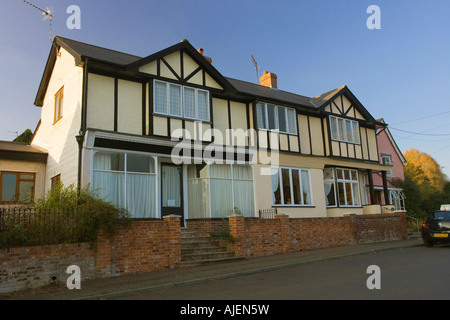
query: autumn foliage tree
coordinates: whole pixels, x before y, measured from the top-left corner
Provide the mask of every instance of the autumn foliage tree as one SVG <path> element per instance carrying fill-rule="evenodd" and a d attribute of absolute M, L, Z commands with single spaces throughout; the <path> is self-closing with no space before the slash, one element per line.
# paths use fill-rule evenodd
<path fill-rule="evenodd" d="M 424 217 L 431 212 L 435 210 L 439 210 L 441 204 L 450 203 L 450 184 L 447 177 L 442 171 L 441 166 L 429 155 L 416 149 L 412 148 L 404 151 L 404 156 L 407 162 L 405 169 L 405 180 L 401 183 L 409 204 L 409 209 L 407 205 L 407 210 L 414 215 Z"/>

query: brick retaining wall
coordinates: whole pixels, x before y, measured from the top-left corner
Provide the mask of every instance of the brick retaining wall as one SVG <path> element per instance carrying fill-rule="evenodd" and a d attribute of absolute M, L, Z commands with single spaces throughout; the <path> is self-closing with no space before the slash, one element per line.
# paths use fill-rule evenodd
<path fill-rule="evenodd" d="M 91 279 L 99 277 L 108 277 L 173 268 L 181 261 L 181 236 L 180 217 L 170 215 L 161 220 L 134 221 L 131 227 L 120 227 L 112 240 L 103 233 L 99 234 L 96 246 L 93 250 L 87 243 L 38 247 L 0 249 L 0 293 L 8 292 L 43 286 L 56 282 L 65 283 L 69 275 L 65 273 L 69 265 L 78 265 L 81 269 L 82 279 Z M 186 221 L 188 228 L 204 234 L 218 233 L 228 230 L 237 241 L 230 246 L 237 256 L 247 257 L 271 255 L 290 252 L 370 242 L 406 239 L 406 217 L 404 213 L 391 213 L 389 214 L 363 215 L 352 215 L 344 217 L 326 218 L 290 218 L 286 215 L 278 215 L 273 219 L 245 218 L 239 215 L 231 216 L 227 219 L 195 219 Z"/>

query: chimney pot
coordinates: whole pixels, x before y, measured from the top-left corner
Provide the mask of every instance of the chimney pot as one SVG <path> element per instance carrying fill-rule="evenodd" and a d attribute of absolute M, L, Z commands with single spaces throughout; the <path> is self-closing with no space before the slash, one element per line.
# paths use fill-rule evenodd
<path fill-rule="evenodd" d="M 260 83 L 263 87 L 264 86 L 277 89 L 277 75 L 273 73 L 266 71 L 264 71 L 263 74 L 264 75 L 260 77 Z"/>
<path fill-rule="evenodd" d="M 202 48 L 198 49 L 198 51 L 202 56 L 204 52 L 204 50 L 205 49 Z"/>

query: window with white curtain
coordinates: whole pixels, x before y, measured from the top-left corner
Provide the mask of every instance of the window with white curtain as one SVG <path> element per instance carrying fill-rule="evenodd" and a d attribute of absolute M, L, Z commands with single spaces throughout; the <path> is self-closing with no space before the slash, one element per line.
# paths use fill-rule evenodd
<path fill-rule="evenodd" d="M 96 152 L 93 161 L 93 176 L 92 187 L 96 193 L 100 198 L 113 204 L 117 207 L 127 209 L 131 214 L 133 218 L 156 218 L 156 177 L 155 160 L 151 157 L 125 153 L 110 153 Z"/>
<path fill-rule="evenodd" d="M 338 193 L 339 202 L 339 206 L 344 207 L 357 207 L 361 206 L 360 190 L 359 185 L 358 171 L 353 169 L 344 169 L 336 168 L 336 181 Z"/>
<path fill-rule="evenodd" d="M 224 218 L 234 213 L 239 212 L 245 216 L 250 217 L 254 216 L 254 210 L 253 176 L 251 166 L 247 165 L 225 165 L 213 164 L 205 165 L 192 165 L 188 166 L 188 190 L 189 218 Z"/>
<path fill-rule="evenodd" d="M 284 107 L 266 103 L 258 103 L 256 106 L 257 120 L 259 129 L 272 130 L 278 130 L 282 133 L 293 134 L 297 134 L 297 124 L 296 113 L 295 109 Z"/>
<path fill-rule="evenodd" d="M 154 112 L 158 114 L 203 121 L 210 121 L 210 111 L 209 92 L 205 90 L 184 86 L 157 80 L 154 80 Z"/>
<path fill-rule="evenodd" d="M 324 187 L 326 203 L 327 207 L 336 207 L 337 205 L 336 200 L 336 196 L 335 175 L 335 169 L 333 168 L 325 168 L 324 171 Z"/>
<path fill-rule="evenodd" d="M 333 116 L 330 116 L 330 126 L 331 138 L 338 141 L 347 142 L 356 144 L 360 144 L 360 140 L 359 123 L 356 121 L 337 117 Z"/>
<path fill-rule="evenodd" d="M 312 200 L 310 174 L 309 169 L 293 168 L 282 167 L 277 169 L 273 168 L 271 177 L 273 198 L 274 205 L 295 206 L 312 206 Z"/>

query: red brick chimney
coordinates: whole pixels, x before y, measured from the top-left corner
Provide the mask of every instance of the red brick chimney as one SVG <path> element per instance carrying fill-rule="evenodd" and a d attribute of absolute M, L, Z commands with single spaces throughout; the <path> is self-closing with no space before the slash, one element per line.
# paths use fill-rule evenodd
<path fill-rule="evenodd" d="M 264 86 L 277 89 L 277 75 L 273 73 L 267 72 L 269 71 L 264 71 L 263 75 L 260 78 L 260 83 L 263 87 Z"/>
<path fill-rule="evenodd" d="M 205 49 L 201 48 L 197 50 L 199 51 L 198 52 L 203 56 L 204 56 L 204 57 L 208 62 L 212 64 L 212 58 L 205 56 L 204 55 L 204 50 Z"/>

